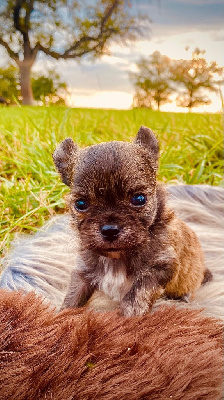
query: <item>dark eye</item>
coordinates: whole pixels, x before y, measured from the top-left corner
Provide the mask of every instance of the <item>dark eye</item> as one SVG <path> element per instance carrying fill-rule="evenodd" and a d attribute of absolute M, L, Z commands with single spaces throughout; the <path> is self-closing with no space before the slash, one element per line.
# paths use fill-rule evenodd
<path fill-rule="evenodd" d="M 132 205 L 137 206 L 141 206 L 145 205 L 146 201 L 146 196 L 143 194 L 136 194 L 132 197 L 131 201 Z"/>
<path fill-rule="evenodd" d="M 83 199 L 80 199 L 75 202 L 75 207 L 77 211 L 86 211 L 88 209 L 89 205 L 87 200 Z"/>

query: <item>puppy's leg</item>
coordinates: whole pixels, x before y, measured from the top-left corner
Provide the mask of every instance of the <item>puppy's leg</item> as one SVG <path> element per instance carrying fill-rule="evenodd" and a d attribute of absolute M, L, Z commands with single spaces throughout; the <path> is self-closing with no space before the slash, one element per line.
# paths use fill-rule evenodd
<path fill-rule="evenodd" d="M 170 279 L 172 275 L 172 269 L 169 264 L 162 264 L 154 267 L 151 271 L 143 272 L 136 280 L 130 291 L 126 294 L 121 303 L 121 313 L 126 316 L 143 315 L 151 310 L 153 304 L 157 299 L 161 297 L 165 290 L 164 288 L 166 284 Z"/>
<path fill-rule="evenodd" d="M 94 290 L 94 289 L 88 282 L 84 280 L 82 276 L 81 276 L 76 270 L 72 272 L 71 276 L 71 280 L 69 288 L 62 305 L 61 309 L 70 308 L 74 308 L 83 306 L 88 300 L 91 296 Z"/>
<path fill-rule="evenodd" d="M 144 276 L 136 281 L 129 292 L 125 296 L 121 302 L 121 312 L 123 315 L 128 317 L 133 316 L 140 316 L 150 311 L 153 304 L 163 293 L 164 291 L 163 287 L 155 280 L 153 276 Z"/>

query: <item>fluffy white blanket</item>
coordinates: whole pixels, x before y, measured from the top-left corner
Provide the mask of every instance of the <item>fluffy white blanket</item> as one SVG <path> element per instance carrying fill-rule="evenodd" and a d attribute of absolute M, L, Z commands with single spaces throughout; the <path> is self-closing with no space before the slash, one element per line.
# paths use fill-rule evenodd
<path fill-rule="evenodd" d="M 40 294 L 59 311 L 68 287 L 70 274 L 76 264 L 77 240 L 70 226 L 70 216 L 66 214 L 51 219 L 36 235 L 20 236 L 13 242 L 8 256 L 3 259 L 3 271 L 0 277 L 0 288 L 11 290 L 35 291 Z M 175 303 L 180 308 L 203 308 L 204 314 L 218 318 L 224 319 L 224 190 L 220 188 L 200 185 L 168 186 L 170 205 L 183 220 L 190 225 L 199 237 L 205 254 L 206 266 L 213 272 L 213 281 L 206 284 L 199 289 L 194 300 L 187 304 L 182 302 L 161 299 L 156 303 L 155 308 L 162 304 L 170 305 Z M 96 293 L 88 305 L 99 310 L 108 310 L 118 306 L 100 293 Z"/>

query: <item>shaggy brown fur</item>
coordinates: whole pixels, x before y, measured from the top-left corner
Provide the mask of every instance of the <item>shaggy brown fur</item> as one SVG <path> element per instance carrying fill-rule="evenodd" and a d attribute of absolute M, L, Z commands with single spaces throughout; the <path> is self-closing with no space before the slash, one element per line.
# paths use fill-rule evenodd
<path fill-rule="evenodd" d="M 80 257 L 72 276 L 70 288 L 65 299 L 64 307 L 76 307 L 84 305 L 96 289 L 104 291 L 111 299 L 120 301 L 121 313 L 127 316 L 142 315 L 149 311 L 154 302 L 162 295 L 173 298 L 184 298 L 192 296 L 202 283 L 212 277 L 205 269 L 203 255 L 200 244 L 194 232 L 167 207 L 165 190 L 156 180 L 156 172 L 158 165 L 159 149 L 157 139 L 151 130 L 145 127 L 141 127 L 134 143 L 116 142 L 103 143 L 79 150 L 71 139 L 64 140 L 53 153 L 54 161 L 62 177 L 63 182 L 71 187 L 70 206 L 74 229 L 79 233 L 80 243 Z M 144 203 L 136 205 L 133 201 L 139 196 Z"/>
<path fill-rule="evenodd" d="M 199 311 L 178 310 L 174 307 L 165 307 L 151 315 L 126 319 L 113 312 L 98 314 L 84 309 L 66 310 L 57 315 L 44 304 L 43 300 L 30 293 L 25 296 L 18 292 L 9 292 L 0 290 L 0 400 L 94 400 L 148 400 L 220 400 L 223 375 L 222 364 L 222 328 L 215 319 L 202 317 Z"/>

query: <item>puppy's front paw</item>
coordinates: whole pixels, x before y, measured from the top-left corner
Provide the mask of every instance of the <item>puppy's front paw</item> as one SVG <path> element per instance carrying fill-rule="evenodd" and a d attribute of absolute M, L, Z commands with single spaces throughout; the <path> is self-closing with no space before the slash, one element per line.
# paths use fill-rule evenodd
<path fill-rule="evenodd" d="M 145 314 L 151 310 L 151 305 L 145 302 L 140 304 L 136 301 L 135 300 L 132 304 L 130 301 L 124 301 L 124 299 L 121 303 L 120 308 L 121 314 L 126 317 L 139 316 L 141 316 Z"/>

